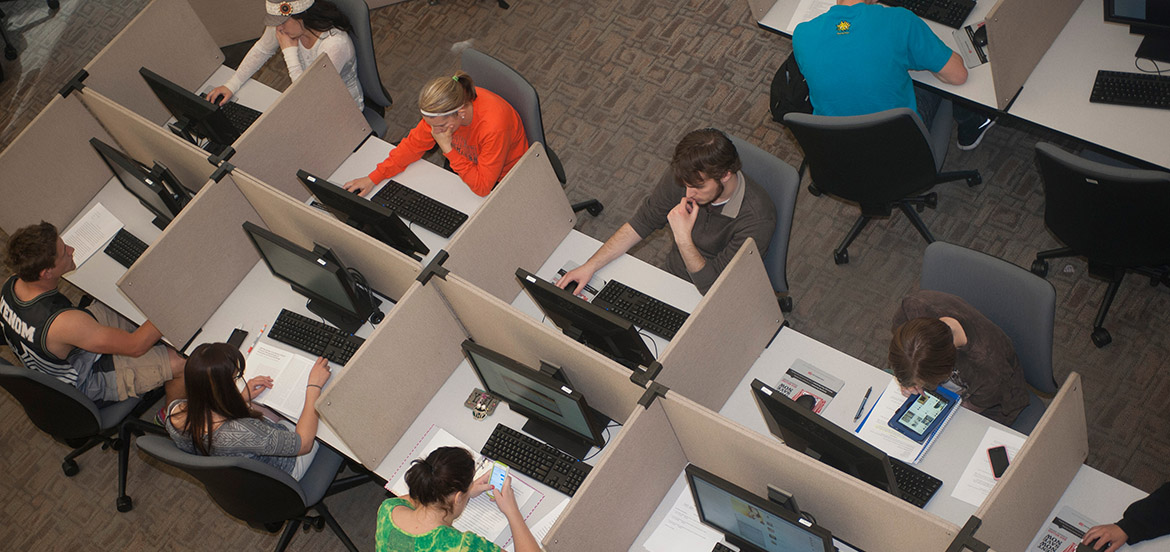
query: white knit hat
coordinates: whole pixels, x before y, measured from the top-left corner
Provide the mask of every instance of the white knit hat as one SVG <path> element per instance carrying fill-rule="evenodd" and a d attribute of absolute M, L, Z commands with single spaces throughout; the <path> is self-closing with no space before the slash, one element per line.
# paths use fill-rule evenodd
<path fill-rule="evenodd" d="M 308 9 L 314 4 L 314 0 L 266 0 L 266 15 L 264 21 L 264 26 L 279 26 L 289 19 L 290 16 L 302 13 Z"/>

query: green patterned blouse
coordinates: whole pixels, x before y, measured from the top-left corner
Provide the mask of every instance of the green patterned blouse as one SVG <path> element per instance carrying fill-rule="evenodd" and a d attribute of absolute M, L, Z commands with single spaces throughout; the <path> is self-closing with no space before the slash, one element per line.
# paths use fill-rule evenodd
<path fill-rule="evenodd" d="M 399 505 L 414 509 L 409 500 L 401 498 L 392 498 L 384 501 L 380 506 L 377 517 L 377 526 L 375 539 L 377 552 L 500 552 L 502 548 L 473 532 L 461 532 L 450 526 L 442 525 L 424 534 L 416 535 L 405 532 L 394 524 L 391 514 L 392 510 Z"/>

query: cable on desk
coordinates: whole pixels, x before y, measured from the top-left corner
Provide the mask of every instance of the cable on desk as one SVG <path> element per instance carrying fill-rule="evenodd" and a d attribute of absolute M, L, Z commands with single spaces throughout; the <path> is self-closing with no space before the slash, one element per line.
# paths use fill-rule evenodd
<path fill-rule="evenodd" d="M 1139 71 L 1145 73 L 1153 73 L 1161 76 L 1163 70 L 1159 67 L 1158 62 L 1152 59 L 1146 58 L 1135 58 L 1135 67 Z M 1138 62 L 1142 60 L 1146 60 L 1151 62 L 1154 67 L 1153 71 L 1142 68 Z"/>
<path fill-rule="evenodd" d="M 597 452 L 582 459 L 582 461 L 587 461 L 595 457 L 599 454 L 606 444 L 608 444 L 610 440 L 609 431 L 610 428 L 623 425 L 621 423 L 611 420 L 610 424 L 605 427 L 603 431 L 603 440 L 604 442 Z"/>
<path fill-rule="evenodd" d="M 658 358 L 658 353 L 657 346 L 653 338 L 642 330 L 638 330 L 638 334 L 642 337 L 644 342 L 648 342 L 653 349 L 653 354 L 655 358 Z"/>

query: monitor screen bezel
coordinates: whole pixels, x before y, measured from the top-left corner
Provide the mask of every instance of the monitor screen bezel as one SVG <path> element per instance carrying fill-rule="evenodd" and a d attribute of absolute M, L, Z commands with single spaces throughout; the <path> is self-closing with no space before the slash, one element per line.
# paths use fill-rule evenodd
<path fill-rule="evenodd" d="M 331 214 L 343 222 L 352 223 L 364 232 L 409 256 L 426 255 L 430 250 L 421 240 L 392 210 L 345 190 L 329 181 L 303 170 L 298 170 L 296 176 L 309 191 L 313 195 L 324 205 Z"/>
<path fill-rule="evenodd" d="M 1104 16 L 1104 21 L 1130 25 L 1133 31 L 1139 33 L 1144 34 L 1148 33 L 1163 34 L 1170 33 L 1170 5 L 1167 6 L 1168 11 L 1166 20 L 1162 21 L 1134 18 L 1118 15 L 1115 8 L 1115 0 L 1104 0 L 1103 4 Z"/>
<path fill-rule="evenodd" d="M 723 533 L 728 541 L 740 548 L 741 552 L 766 552 L 766 550 L 709 521 L 704 512 L 703 504 L 695 485 L 695 480 L 699 479 L 722 491 L 778 518 L 813 536 L 821 538 L 825 552 L 834 552 L 832 536 L 828 530 L 815 524 L 807 525 L 801 522 L 799 516 L 785 508 L 753 493 L 694 464 L 688 464 L 685 469 L 687 481 L 699 519 L 702 523 Z"/>
<path fill-rule="evenodd" d="M 529 418 L 535 418 L 554 426 L 575 437 L 596 447 L 602 447 L 605 443 L 603 433 L 604 427 L 600 426 L 594 418 L 585 398 L 579 391 L 552 377 L 529 367 L 499 352 L 486 347 L 469 339 L 462 342 L 461 347 L 468 362 L 487 391 L 507 401 L 511 409 Z M 495 364 L 535 383 L 549 391 L 570 399 L 577 407 L 581 416 L 590 430 L 590 434 L 586 435 L 560 422 L 512 401 L 508 396 L 490 388 L 480 365 L 474 360 L 474 355 L 480 355 Z"/>
<path fill-rule="evenodd" d="M 359 298 L 355 283 L 344 268 L 330 259 L 331 254 L 319 255 L 251 222 L 245 221 L 242 226 L 248 236 L 272 274 L 288 283 L 299 293 L 313 300 L 332 306 L 350 316 L 361 319 L 368 318 L 370 309 L 363 305 Z M 257 241 L 258 236 L 320 267 L 322 271 L 329 273 L 340 282 L 345 293 L 350 300 L 351 305 L 342 305 L 329 298 L 319 294 L 278 272 L 264 253 L 264 250 Z"/>
<path fill-rule="evenodd" d="M 241 136 L 223 114 L 218 111 L 220 107 L 145 67 L 141 67 L 139 72 L 155 95 L 176 120 L 194 125 L 199 133 L 213 143 L 222 146 L 229 146 Z"/>
<path fill-rule="evenodd" d="M 135 196 L 143 206 L 158 218 L 164 225 L 169 224 L 177 213 L 172 211 L 172 202 L 167 199 L 168 194 L 160 179 L 143 165 L 119 150 L 111 146 L 98 138 L 94 137 L 89 142 L 102 159 L 125 190 Z M 119 169 L 135 179 L 140 184 L 153 192 L 155 200 L 160 202 L 167 208 L 163 210 L 152 203 L 152 199 L 145 197 L 136 190 L 132 184 L 128 184 L 122 177 Z"/>

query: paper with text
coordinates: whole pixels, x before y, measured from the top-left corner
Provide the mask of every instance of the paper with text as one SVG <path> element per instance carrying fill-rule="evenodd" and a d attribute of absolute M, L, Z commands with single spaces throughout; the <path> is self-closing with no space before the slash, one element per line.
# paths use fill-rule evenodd
<path fill-rule="evenodd" d="M 568 505 L 569 499 L 567 496 L 560 499 L 560 502 L 539 521 L 532 524 L 529 528 L 535 539 L 538 543 L 544 538 Z M 510 538 L 502 548 L 510 552 L 514 552 L 514 541 Z"/>
<path fill-rule="evenodd" d="M 680 550 L 709 550 L 722 539 L 722 533 L 703 524 L 700 520 L 689 488 L 684 488 L 661 524 L 657 527 L 644 544 L 645 549 L 650 552 L 672 552 Z"/>
<path fill-rule="evenodd" d="M 74 261 L 76 265 L 80 266 L 114 237 L 125 225 L 101 203 L 97 203 L 61 235 L 62 240 L 68 245 L 74 248 Z"/>
<path fill-rule="evenodd" d="M 1014 460 L 1016 454 L 1025 441 L 1025 437 L 1009 433 L 996 427 L 989 427 L 983 438 L 950 495 L 975 506 L 981 505 L 997 482 L 993 475 L 987 452 L 989 448 L 997 446 L 1005 446 L 1008 453 L 1009 463 Z"/>
<path fill-rule="evenodd" d="M 305 402 L 305 391 L 314 360 L 276 347 L 261 341 L 248 356 L 244 377 L 245 381 L 257 376 L 267 376 L 273 378 L 273 388 L 264 390 L 255 397 L 254 401 L 269 407 L 283 415 L 295 420 L 299 418 Z"/>
<path fill-rule="evenodd" d="M 863 440 L 884 452 L 888 455 L 908 463 L 916 463 L 920 452 L 925 448 L 926 443 L 917 443 L 889 426 L 888 422 L 906 400 L 902 395 L 897 381 L 891 378 L 889 383 L 856 433 Z"/>
<path fill-rule="evenodd" d="M 836 4 L 835 0 L 801 0 L 797 6 L 789 23 L 785 30 L 786 33 L 792 34 L 797 25 L 815 18 L 823 14 Z"/>

